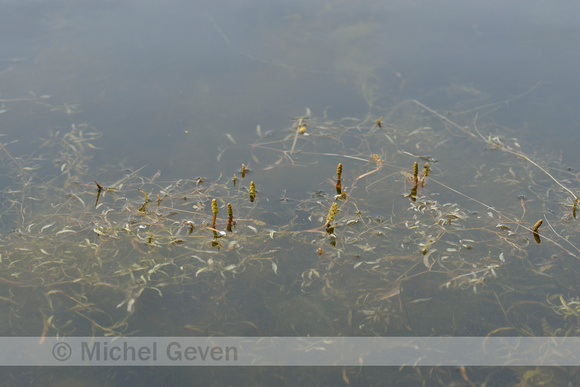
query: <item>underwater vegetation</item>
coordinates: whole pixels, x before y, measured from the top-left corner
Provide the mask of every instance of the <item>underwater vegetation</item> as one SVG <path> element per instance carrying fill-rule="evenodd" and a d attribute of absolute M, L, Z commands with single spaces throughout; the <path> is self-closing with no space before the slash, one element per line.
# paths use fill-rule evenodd
<path fill-rule="evenodd" d="M 145 175 L 143 167 L 113 171 L 88 167 L 101 133 L 84 123 L 72 123 L 68 131 L 50 131 L 35 155 L 14 156 L 5 142 L 0 144 L 2 165 L 14 184 L 2 190 L 5 203 L 1 218 L 4 233 L 0 237 L 0 304 L 3 311 L 0 323 L 3 334 L 52 335 L 132 335 L 145 327 L 134 318 L 144 301 L 188 298 L 204 316 L 182 325 L 192 335 L 247 333 L 256 334 L 299 335 L 576 335 L 580 330 L 580 303 L 578 295 L 580 249 L 576 245 L 579 174 L 557 162 L 528 154 L 507 129 L 496 124 L 486 108 L 446 116 L 417 100 L 405 100 L 376 117 L 330 119 L 313 117 L 310 111 L 287 128 L 263 134 L 259 125 L 256 140 L 247 146 L 252 162 L 251 182 L 245 163 L 237 171 L 222 171 L 219 179 L 189 178 L 163 182 L 162 174 Z M 284 196 L 278 201 L 261 192 L 272 169 L 281 177 L 276 182 Z M 244 291 L 260 300 L 261 308 L 242 311 Z M 524 373 L 520 381 L 540 376 Z"/>

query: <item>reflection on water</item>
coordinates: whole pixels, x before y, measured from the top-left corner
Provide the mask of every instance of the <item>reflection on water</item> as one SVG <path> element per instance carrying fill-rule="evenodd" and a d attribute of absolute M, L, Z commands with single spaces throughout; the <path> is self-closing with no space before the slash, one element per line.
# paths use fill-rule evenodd
<path fill-rule="evenodd" d="M 0 62 L 2 146 L 3 182 L 0 294 L 0 329 L 6 336 L 168 335 L 290 336 L 451 335 L 570 336 L 578 333 L 577 277 L 580 246 L 576 245 L 578 176 L 558 151 L 539 151 L 534 139 L 539 135 L 530 106 L 544 106 L 552 97 L 545 91 L 560 81 L 534 75 L 510 84 L 484 74 L 448 76 L 476 59 L 467 56 L 457 65 L 449 52 L 401 55 L 402 47 L 437 47 L 437 36 L 450 38 L 449 27 L 425 37 L 425 30 L 436 29 L 430 18 L 416 30 L 405 29 L 393 14 L 419 20 L 422 7 L 368 4 L 352 13 L 347 3 L 321 4 L 301 13 L 304 6 L 252 9 L 238 4 L 230 11 L 206 9 L 189 18 L 178 12 L 190 8 L 182 2 L 146 9 L 131 3 L 97 9 L 63 2 L 38 14 L 12 4 L 13 12 L 43 26 L 28 52 L 13 50 Z M 480 383 L 509 378 L 524 385 L 573 377 L 562 371 L 526 369 L 469 370 L 468 375 L 447 369 L 392 371 L 399 383 Z M 277 378 L 307 381 L 311 384 L 369 382 L 385 377 L 374 370 L 281 370 Z M 254 368 L 218 377 L 212 370 L 200 372 L 200 379 L 228 381 L 241 375 L 260 384 L 272 383 L 272 371 Z M 484 44 L 494 47 L 492 30 L 485 23 L 470 27 L 462 48 L 491 34 Z M 58 385 L 76 377 L 73 372 L 53 375 Z M 117 384 L 115 376 L 94 371 L 106 384 Z M 431 59 L 430 64 L 406 66 L 422 55 Z M 186 369 L 172 377 L 177 382 L 190 376 Z M 235 19 L 234 11 L 257 23 Z M 98 22 L 104 23 L 103 35 L 95 34 Z M 151 370 L 147 380 L 167 373 Z M 447 69 L 432 64 L 445 57 Z"/>

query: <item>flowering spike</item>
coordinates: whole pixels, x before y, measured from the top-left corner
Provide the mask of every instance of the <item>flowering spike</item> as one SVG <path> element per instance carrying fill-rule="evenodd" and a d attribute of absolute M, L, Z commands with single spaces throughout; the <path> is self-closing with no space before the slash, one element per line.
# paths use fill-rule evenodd
<path fill-rule="evenodd" d="M 338 206 L 336 202 L 333 202 L 329 210 L 327 217 L 327 221 L 325 225 L 326 226 L 328 227 L 329 226 L 331 222 L 333 222 L 337 214 L 338 210 Z"/>
<path fill-rule="evenodd" d="M 543 221 L 542 219 L 541 219 L 537 221 L 534 225 L 532 229 L 533 232 L 536 233 L 538 232 L 538 228 L 542 225 Z"/>
<path fill-rule="evenodd" d="M 215 228 L 215 224 L 218 212 L 219 212 L 219 209 L 218 204 L 216 199 L 212 199 L 212 211 L 213 215 L 212 224 L 212 228 Z"/>
<path fill-rule="evenodd" d="M 256 193 L 256 189 L 255 185 L 253 181 L 251 181 L 250 186 L 250 200 L 252 203 L 255 199 Z"/>

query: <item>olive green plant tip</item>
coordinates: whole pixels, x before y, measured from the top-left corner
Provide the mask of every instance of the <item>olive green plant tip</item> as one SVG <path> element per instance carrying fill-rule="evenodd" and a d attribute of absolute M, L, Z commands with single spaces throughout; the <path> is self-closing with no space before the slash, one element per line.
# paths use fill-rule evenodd
<path fill-rule="evenodd" d="M 211 208 L 212 206 L 212 213 L 215 214 L 213 215 L 218 214 L 219 210 L 218 204 L 216 199 L 212 199 L 212 203 Z"/>
<path fill-rule="evenodd" d="M 253 181 L 251 181 L 250 186 L 250 201 L 253 202 L 254 202 L 256 194 L 256 189 L 255 185 Z"/>
<path fill-rule="evenodd" d="M 334 220 L 337 214 L 338 210 L 338 206 L 336 202 L 334 202 L 332 203 L 327 216 L 325 226 L 329 226 Z"/>

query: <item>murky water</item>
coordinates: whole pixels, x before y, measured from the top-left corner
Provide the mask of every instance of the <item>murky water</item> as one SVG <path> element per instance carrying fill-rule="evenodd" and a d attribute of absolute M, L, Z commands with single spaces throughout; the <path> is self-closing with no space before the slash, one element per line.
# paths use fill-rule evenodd
<path fill-rule="evenodd" d="M 268 4 L 232 1 L 213 5 L 185 2 L 2 2 L 0 17 L 0 115 L 2 174 L 0 330 L 4 336 L 210 336 L 441 336 L 575 336 L 578 331 L 577 287 L 580 250 L 576 241 L 578 180 L 578 97 L 573 85 L 579 54 L 576 4 L 525 2 L 475 4 L 408 2 L 295 2 Z M 261 368 L 217 370 L 187 369 L 95 369 L 4 369 L 8 381 L 37 384 L 44 379 L 57 386 L 97 379 L 100 385 L 122 385 L 128 379 L 179 384 L 258 384 L 384 384 L 386 372 L 395 385 L 450 385 L 575 383 L 574 369 L 469 369 L 465 375 L 454 369 L 283 369 Z M 250 182 L 256 183 L 255 197 L 250 200 Z M 213 221 L 212 199 L 219 209 Z"/>

